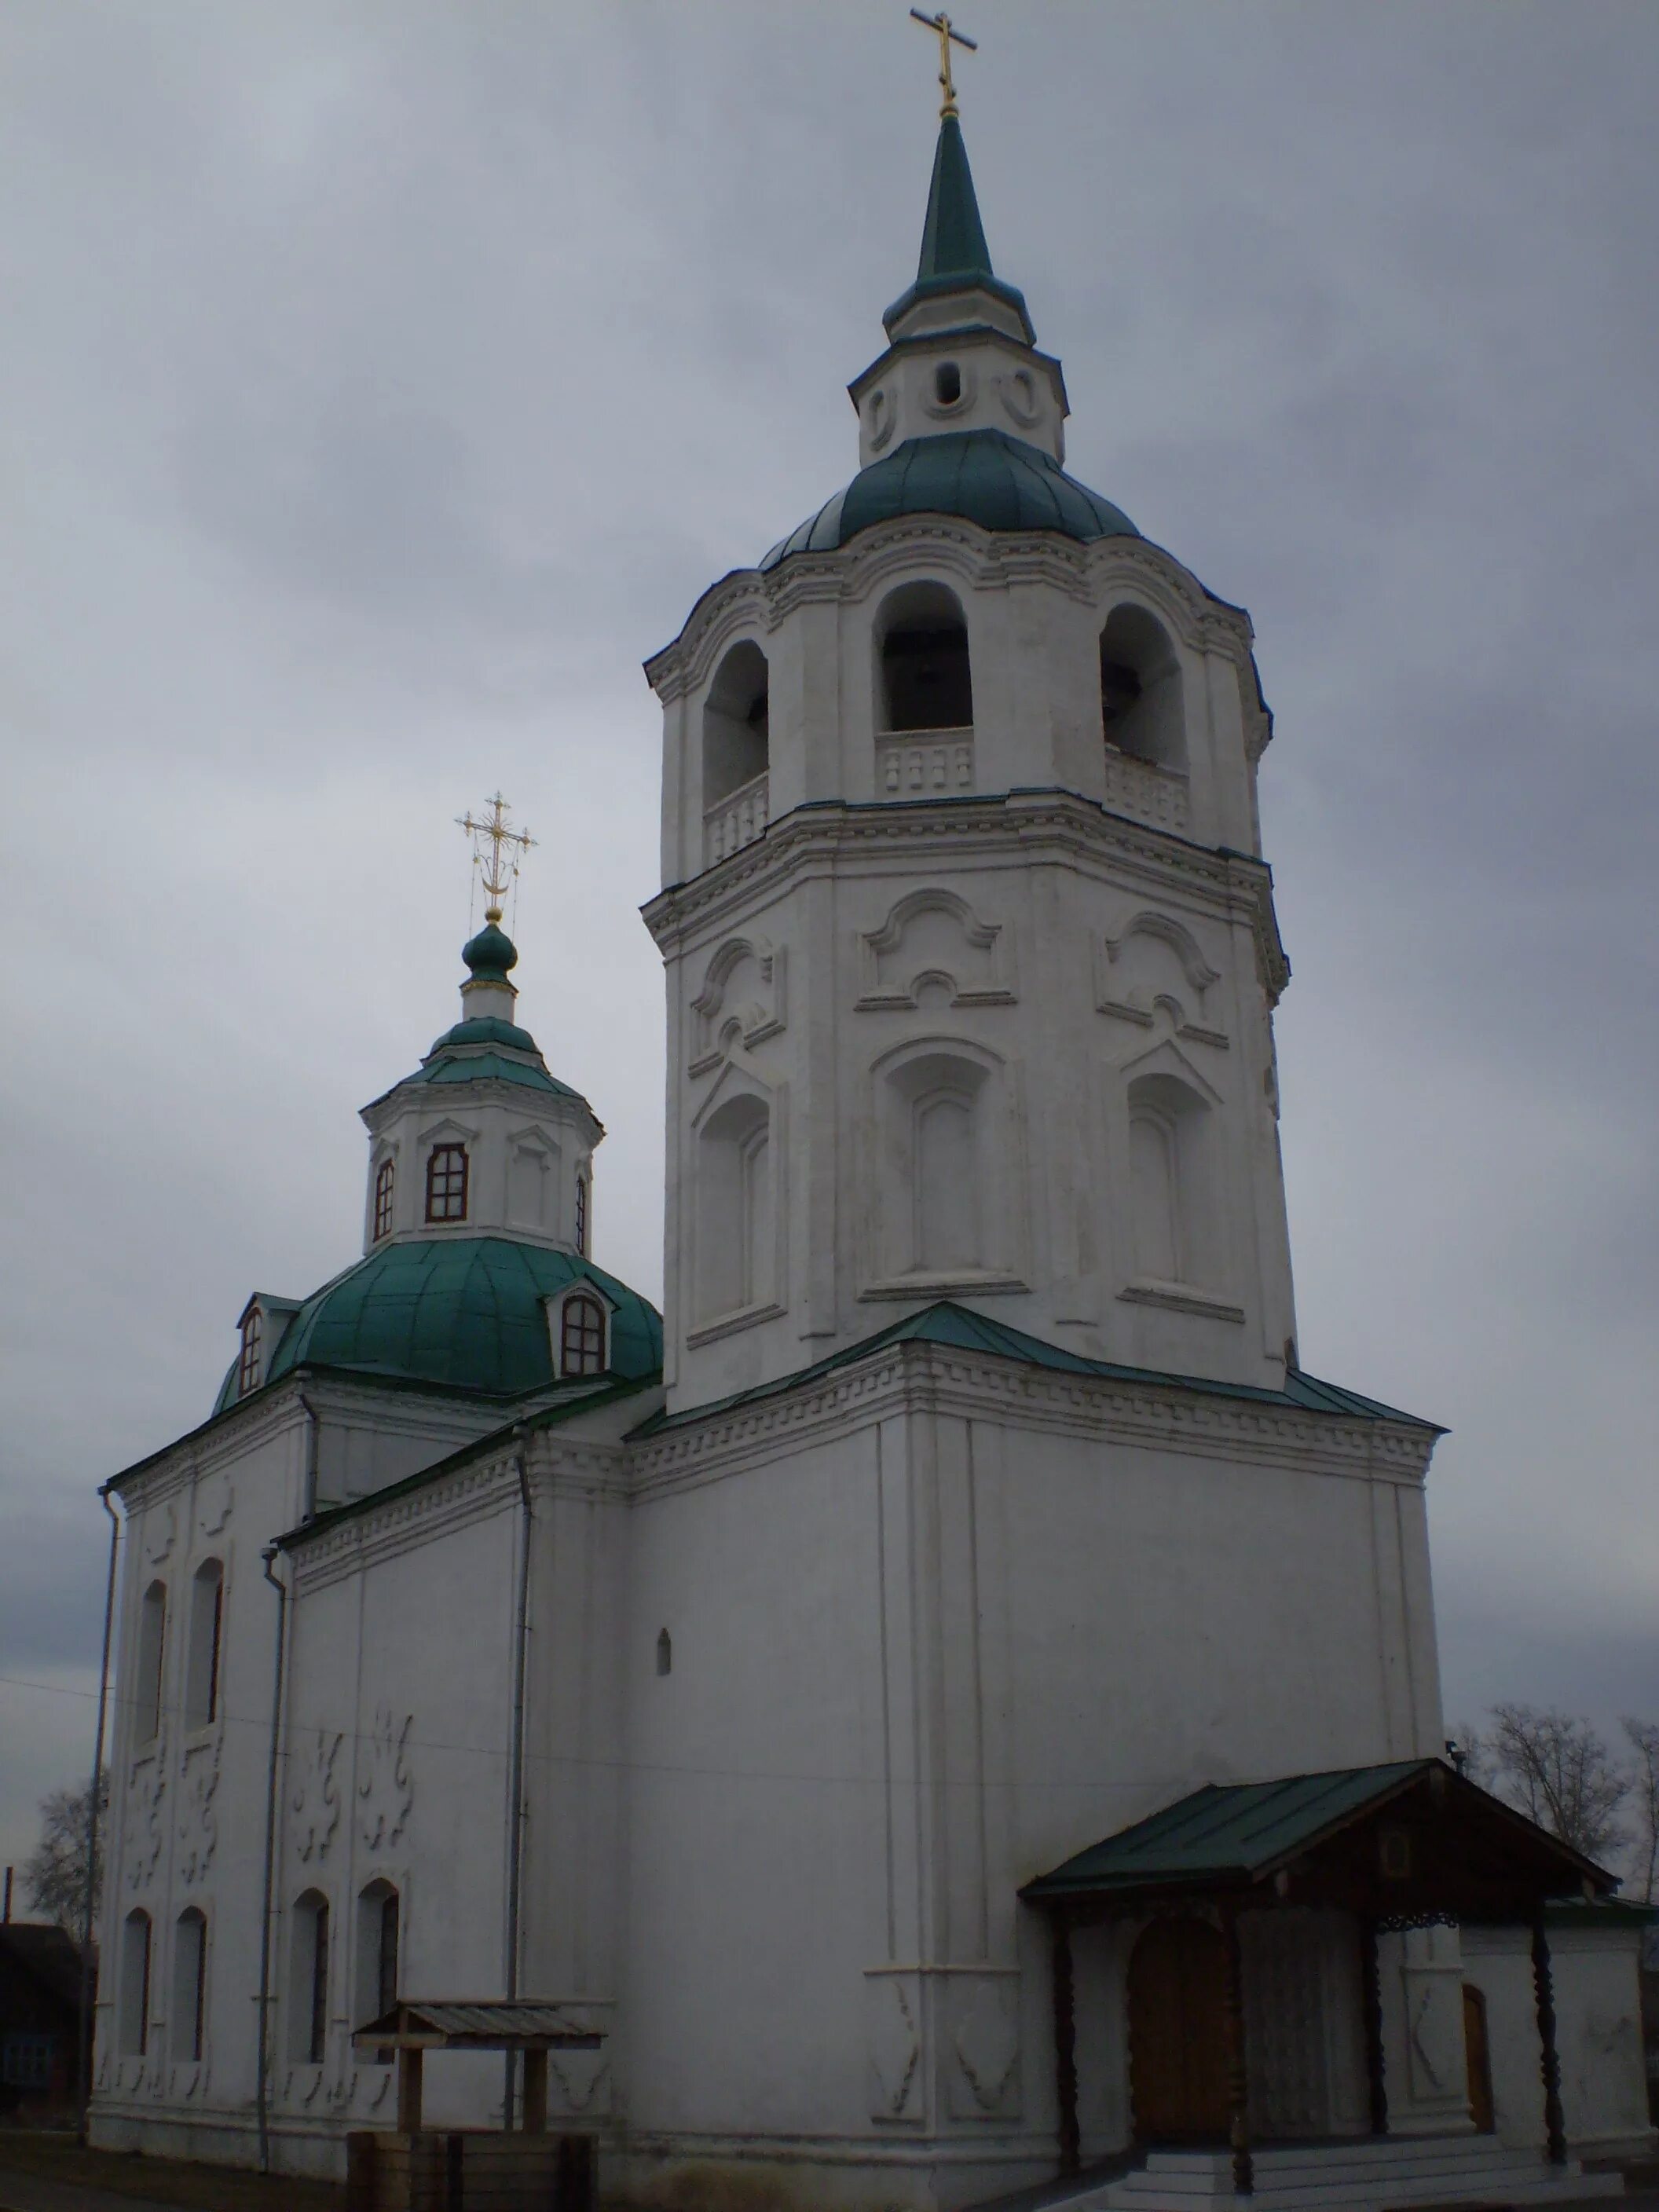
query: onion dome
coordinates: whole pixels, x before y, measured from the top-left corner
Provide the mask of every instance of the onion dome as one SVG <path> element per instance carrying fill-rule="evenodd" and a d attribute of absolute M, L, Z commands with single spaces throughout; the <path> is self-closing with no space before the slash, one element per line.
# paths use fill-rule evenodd
<path fill-rule="evenodd" d="M 506 985 L 519 957 L 517 948 L 498 925 L 498 917 L 492 908 L 484 927 L 463 947 L 462 958 L 475 982 Z"/>

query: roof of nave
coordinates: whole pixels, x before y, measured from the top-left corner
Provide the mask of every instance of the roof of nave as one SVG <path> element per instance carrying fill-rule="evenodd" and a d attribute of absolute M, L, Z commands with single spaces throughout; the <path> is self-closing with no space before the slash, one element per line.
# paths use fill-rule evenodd
<path fill-rule="evenodd" d="M 325 1534 L 348 1521 L 397 1501 L 467 1465 L 501 1451 L 515 1436 L 524 1437 L 558 1427 L 580 1415 L 589 1415 L 653 1388 L 660 1379 L 655 1372 L 638 1378 L 590 1377 L 562 1383 L 549 1400 L 432 1463 L 382 1488 L 368 1492 L 323 1511 L 275 1540 L 286 1551 Z"/>
<path fill-rule="evenodd" d="M 982 428 L 913 437 L 873 463 L 764 556 L 758 567 L 765 573 L 795 554 L 836 550 L 866 530 L 902 516 L 935 513 L 962 518 L 996 532 L 1055 531 L 1085 544 L 1111 536 L 1139 537 L 1137 528 L 1119 508 L 1071 477 L 1047 453 L 1001 430 Z"/>
<path fill-rule="evenodd" d="M 1355 1419 L 1399 1423 L 1437 1435 L 1446 1433 L 1440 1425 L 1290 1369 L 1283 1390 L 1095 1360 L 1056 1346 L 949 1301 L 940 1301 L 792 1375 L 708 1404 L 653 1417 L 636 1434 L 654 1433 L 796 1389 L 894 1344 L 914 1341 L 982 1352 L 1041 1369 L 1191 1392 L 1273 1407 Z"/>
<path fill-rule="evenodd" d="M 661 1367 L 661 1320 L 654 1307 L 630 1288 L 571 1251 L 496 1236 L 453 1236 L 381 1245 L 306 1299 L 289 1320 L 269 1363 L 265 1389 L 302 1367 L 317 1367 L 507 1398 L 544 1389 L 557 1381 L 544 1301 L 579 1279 L 593 1283 L 611 1305 L 611 1373 L 629 1379 L 648 1378 Z M 222 1413 L 236 1403 L 237 1364 L 232 1363 L 215 1408 Z"/>

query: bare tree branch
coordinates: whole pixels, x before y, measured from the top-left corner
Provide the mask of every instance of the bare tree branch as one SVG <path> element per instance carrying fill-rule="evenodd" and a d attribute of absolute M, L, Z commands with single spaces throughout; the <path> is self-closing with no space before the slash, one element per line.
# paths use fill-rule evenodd
<path fill-rule="evenodd" d="M 1603 1862 L 1622 1850 L 1630 1838 L 1617 1817 L 1632 1788 L 1632 1775 L 1619 1765 L 1605 1741 L 1587 1719 L 1550 1709 L 1540 1711 L 1528 1705 L 1504 1703 L 1492 1708 L 1492 1729 L 1487 1745 L 1503 1792 L 1539 1824 L 1583 1855 Z"/>
<path fill-rule="evenodd" d="M 1626 1715 L 1620 1723 L 1636 1756 L 1632 1788 L 1636 1815 L 1633 1858 L 1635 1881 L 1639 1885 L 1643 1902 L 1656 1902 L 1656 1881 L 1659 1877 L 1659 1723 L 1644 1722 Z"/>
<path fill-rule="evenodd" d="M 88 1862 L 88 1839 L 90 1784 L 79 1790 L 58 1789 L 40 1801 L 40 1840 L 21 1870 L 23 1885 L 33 1905 L 80 1943 L 82 1928 Z M 94 1894 L 94 1925 L 103 1869 L 99 1864 Z M 101 1794 L 100 1814 L 107 1807 L 108 1788 L 106 1777 Z"/>

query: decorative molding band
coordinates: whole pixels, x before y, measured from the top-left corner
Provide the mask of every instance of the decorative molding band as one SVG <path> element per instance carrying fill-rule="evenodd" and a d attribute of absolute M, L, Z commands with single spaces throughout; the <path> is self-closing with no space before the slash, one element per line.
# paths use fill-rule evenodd
<path fill-rule="evenodd" d="M 696 1348 L 783 1316 L 787 1310 L 787 1305 L 775 1300 L 760 1305 L 738 1310 L 688 1331 L 684 1340 L 689 1348 Z"/>
<path fill-rule="evenodd" d="M 885 1348 L 811 1385 L 632 1442 L 627 1449 L 634 1497 L 726 1477 L 853 1428 L 910 1413 L 930 1413 L 1059 1430 L 1106 1443 L 1127 1443 L 1254 1465 L 1421 1486 L 1436 1439 L 1430 1431 L 1407 1425 L 1363 1420 L 1165 1386 L 1035 1369 L 983 1354 L 910 1341 Z"/>
<path fill-rule="evenodd" d="M 1117 817 L 1075 793 L 1055 788 L 965 800 L 907 804 L 825 802 L 795 810 L 773 823 L 765 838 L 689 882 L 661 892 L 641 911 L 664 955 L 689 953 L 693 939 L 728 924 L 738 927 L 760 899 L 779 896 L 800 878 L 857 854 L 860 859 L 891 857 L 899 870 L 945 863 L 940 848 L 949 845 L 948 864 L 1017 855 L 1023 862 L 1056 855 L 1085 867 L 1094 866 L 1117 889 L 1138 878 L 1155 897 L 1177 889 L 1223 920 L 1246 920 L 1255 934 L 1260 975 L 1271 1001 L 1275 1003 L 1290 975 L 1273 908 L 1270 873 L 1265 863 L 1241 853 L 1199 847 L 1165 832 Z"/>
<path fill-rule="evenodd" d="M 1011 1273 L 960 1272 L 933 1275 L 913 1275 L 868 1283 L 856 1293 L 859 1302 L 1018 1293 L 1030 1294 L 1030 1285 L 1025 1279 Z"/>

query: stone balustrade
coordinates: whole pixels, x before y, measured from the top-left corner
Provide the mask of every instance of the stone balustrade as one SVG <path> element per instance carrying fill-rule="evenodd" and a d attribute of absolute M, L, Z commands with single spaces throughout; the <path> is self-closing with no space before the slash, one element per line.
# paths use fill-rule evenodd
<path fill-rule="evenodd" d="M 1108 744 L 1105 750 L 1106 777 L 1105 806 L 1109 811 L 1172 832 L 1185 834 L 1189 820 L 1188 780 L 1185 775 L 1134 757 Z"/>
<path fill-rule="evenodd" d="M 742 787 L 705 811 L 705 866 L 712 866 L 761 836 L 769 823 L 769 777 L 764 773 Z"/>
<path fill-rule="evenodd" d="M 876 791 L 878 799 L 918 799 L 971 793 L 975 788 L 973 729 L 969 727 L 933 731 L 877 734 Z"/>

